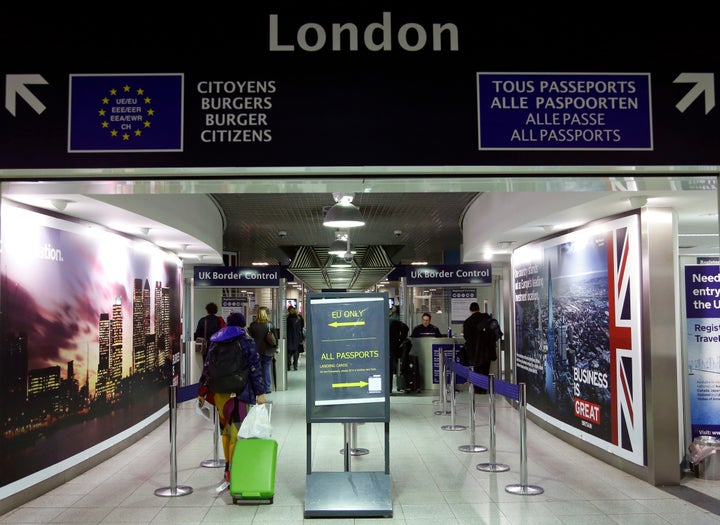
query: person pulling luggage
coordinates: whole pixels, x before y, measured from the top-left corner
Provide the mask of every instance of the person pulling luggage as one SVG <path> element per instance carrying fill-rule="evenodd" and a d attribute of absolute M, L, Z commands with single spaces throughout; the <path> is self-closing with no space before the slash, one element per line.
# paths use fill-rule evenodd
<path fill-rule="evenodd" d="M 245 316 L 237 311 L 228 316 L 227 325 L 211 336 L 210 345 L 199 384 L 199 403 L 201 407 L 206 401 L 213 403 L 218 411 L 225 465 L 224 479 L 226 486 L 230 481 L 231 463 L 237 438 L 237 430 L 247 413 L 248 405 L 264 404 L 266 390 L 261 361 L 253 339 L 247 335 L 244 329 L 246 322 Z"/>

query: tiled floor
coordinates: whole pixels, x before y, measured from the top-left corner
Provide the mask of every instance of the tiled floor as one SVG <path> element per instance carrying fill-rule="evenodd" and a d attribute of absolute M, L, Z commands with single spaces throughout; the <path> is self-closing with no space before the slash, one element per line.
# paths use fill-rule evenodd
<path fill-rule="evenodd" d="M 273 437 L 279 444 L 275 499 L 271 505 L 234 505 L 228 491 L 218 492 L 223 468 L 201 467 L 201 462 L 223 455 L 213 450 L 213 426 L 196 413 L 193 401 L 179 404 L 177 414 L 175 474 L 173 478 L 168 421 L 108 461 L 46 494 L 0 517 L 0 523 L 145 524 L 171 523 L 176 524 L 250 523 L 282 524 L 321 523 L 325 525 L 392 525 L 527 524 L 550 525 L 558 524 L 607 525 L 720 524 L 720 481 L 701 480 L 689 475 L 679 487 L 658 488 L 624 473 L 562 442 L 528 421 L 526 480 L 521 479 L 518 412 L 497 397 L 495 459 L 487 452 L 463 452 L 460 445 L 489 445 L 487 396 L 477 396 L 475 440 L 469 429 L 448 430 L 440 427 L 469 426 L 469 395 L 464 391 L 458 394 L 454 412 L 447 415 L 434 394 L 400 395 L 391 397 L 390 456 L 392 518 L 326 518 L 304 519 L 306 468 L 305 372 L 303 360 L 299 371 L 288 372 L 288 390 L 271 394 L 273 405 Z M 344 471 L 344 425 L 329 423 L 313 425 L 313 471 Z M 368 454 L 351 456 L 351 471 L 384 471 L 384 431 L 382 423 L 357 424 L 355 448 L 368 450 Z M 156 489 L 191 487 L 191 494 L 166 497 L 156 495 Z M 508 485 L 542 488 L 541 494 L 512 494 L 505 490 Z M 478 463 L 508 464 L 507 472 L 489 472 L 477 469 Z"/>

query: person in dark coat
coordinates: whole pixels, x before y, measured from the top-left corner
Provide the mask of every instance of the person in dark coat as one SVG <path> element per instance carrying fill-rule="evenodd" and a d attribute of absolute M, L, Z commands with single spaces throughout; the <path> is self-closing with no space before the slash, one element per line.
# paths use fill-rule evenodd
<path fill-rule="evenodd" d="M 418 325 L 413 328 L 411 336 L 412 338 L 421 337 L 443 337 L 438 327 L 432 324 L 431 323 L 432 316 L 429 312 L 425 312 L 422 316 L 422 322 Z"/>
<path fill-rule="evenodd" d="M 267 332 L 272 329 L 273 333 L 275 329 L 268 316 L 268 311 L 266 307 L 259 307 L 256 318 L 250 325 L 248 329 L 248 333 L 254 340 L 261 359 L 266 387 L 265 394 L 270 394 L 272 390 L 272 366 L 277 350 L 277 346 L 270 346 L 266 339 Z"/>
<path fill-rule="evenodd" d="M 298 316 L 297 309 L 292 306 L 288 308 L 288 315 L 286 321 L 286 331 L 288 355 L 287 364 L 287 370 L 290 371 L 292 365 L 292 370 L 297 370 L 298 364 L 300 346 L 303 342 L 303 336 L 304 322 L 302 318 Z"/>
<path fill-rule="evenodd" d="M 470 306 L 471 315 L 463 322 L 463 334 L 465 341 L 463 352 L 463 358 L 465 366 L 472 367 L 474 371 L 484 375 L 488 375 L 490 370 L 491 363 L 490 352 L 491 349 L 488 344 L 480 341 L 478 329 L 480 322 L 484 319 L 490 319 L 492 315 L 479 311 L 479 303 L 473 302 Z M 475 393 L 479 394 L 483 394 L 487 392 L 485 389 L 475 388 Z"/>
<path fill-rule="evenodd" d="M 401 335 L 401 330 L 404 325 L 407 329 L 407 325 L 398 319 L 391 318 L 389 325 L 389 358 L 390 362 L 389 371 L 389 391 L 392 391 L 393 377 L 399 374 L 398 363 L 402 356 L 401 355 L 400 344 L 402 340 Z"/>
<path fill-rule="evenodd" d="M 199 319 L 194 335 L 194 339 L 204 338 L 206 342 L 203 358 L 205 358 L 207 354 L 207 348 L 209 345 L 209 341 L 212 335 L 222 328 L 226 327 L 226 322 L 223 317 L 217 315 L 218 307 L 216 303 L 210 302 L 205 307 L 207 315 Z"/>

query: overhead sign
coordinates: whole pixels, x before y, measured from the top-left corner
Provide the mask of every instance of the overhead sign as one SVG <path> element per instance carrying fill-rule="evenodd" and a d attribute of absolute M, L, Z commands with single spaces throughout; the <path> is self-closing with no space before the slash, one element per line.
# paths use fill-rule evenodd
<path fill-rule="evenodd" d="M 194 287 L 279 287 L 282 270 L 279 266 L 252 267 L 211 266 L 194 266 Z"/>
<path fill-rule="evenodd" d="M 532 150 L 555 149 L 599 150 L 653 150 L 650 84 L 650 74 L 534 73 L 478 73 L 479 149 L 513 149 Z"/>
<path fill-rule="evenodd" d="M 407 286 L 417 286 L 428 285 L 437 286 L 463 284 L 470 284 L 479 285 L 492 283 L 492 265 L 489 263 L 470 263 L 458 265 L 424 266 L 404 266 Z"/>
<path fill-rule="evenodd" d="M 33 46 L 18 46 L 27 36 L 27 17 L 7 13 L 0 48 L 7 49 L 0 70 L 5 89 L 5 110 L 0 112 L 0 175 L 7 178 L 36 177 L 30 170 L 73 170 L 66 176 L 92 178 L 101 170 L 130 169 L 133 178 L 152 178 L 154 169 L 200 168 L 191 176 L 214 176 L 214 168 L 230 168 L 232 176 L 255 175 L 264 168 L 303 177 L 305 167 L 333 168 L 341 166 L 366 172 L 391 167 L 484 167 L 479 173 L 530 166 L 712 166 L 720 164 L 720 128 L 713 87 L 718 69 L 714 26 L 697 16 L 682 24 L 676 12 L 663 23 L 637 23 L 596 13 L 579 24 L 569 24 L 539 9 L 488 8 L 475 2 L 403 6 L 383 0 L 372 5 L 341 2 L 311 9 L 294 2 L 253 3 L 243 6 L 243 17 L 213 18 L 212 24 L 194 16 L 172 27 L 161 22 L 162 34 L 132 24 L 110 39 L 105 26 L 90 27 L 76 16 L 33 32 Z M 87 42 L 102 42 L 103 56 L 96 60 L 87 56 Z M 83 34 L 84 39 L 68 39 L 67 34 Z"/>

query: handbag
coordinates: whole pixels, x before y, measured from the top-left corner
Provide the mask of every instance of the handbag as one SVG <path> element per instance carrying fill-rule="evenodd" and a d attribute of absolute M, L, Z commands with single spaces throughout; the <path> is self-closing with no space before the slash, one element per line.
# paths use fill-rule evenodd
<path fill-rule="evenodd" d="M 271 423 L 271 411 L 272 405 L 268 403 L 251 405 L 238 430 L 238 438 L 250 439 L 253 438 L 266 439 L 270 438 L 272 430 Z"/>
<path fill-rule="evenodd" d="M 265 336 L 265 340 L 266 344 L 270 347 L 275 348 L 278 346 L 278 342 L 274 331 L 272 327 L 270 327 L 267 332 Z"/>
<path fill-rule="evenodd" d="M 207 355 L 207 351 L 208 347 L 207 342 L 208 342 L 207 333 L 207 318 L 205 318 L 204 323 L 204 337 L 199 337 L 195 339 L 195 351 L 202 354 L 203 358 Z"/>

